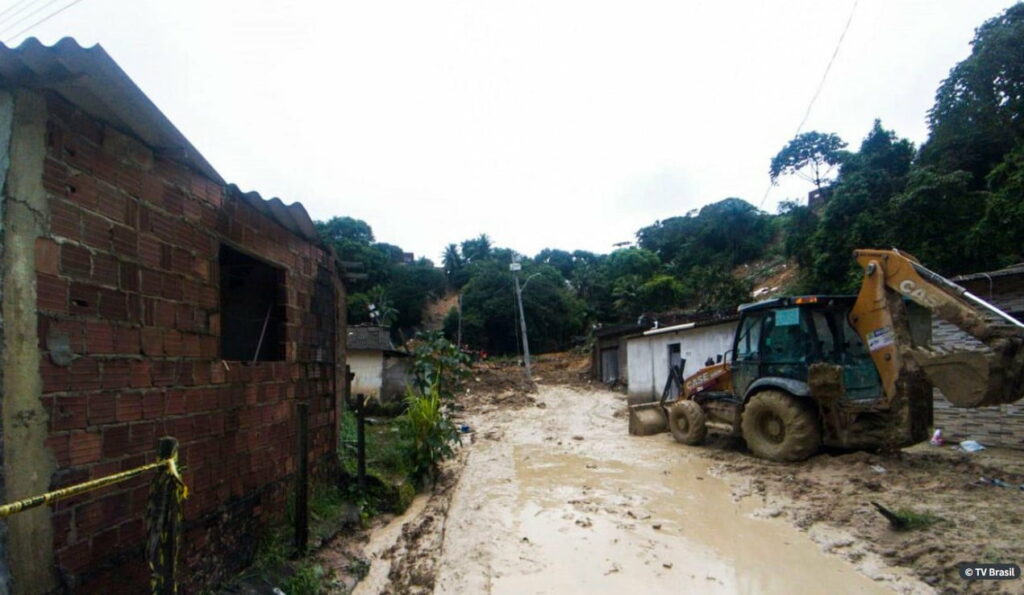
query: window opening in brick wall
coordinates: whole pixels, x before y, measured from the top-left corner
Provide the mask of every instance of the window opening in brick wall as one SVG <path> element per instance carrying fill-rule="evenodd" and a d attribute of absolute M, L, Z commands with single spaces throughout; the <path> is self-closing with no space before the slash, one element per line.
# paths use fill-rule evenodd
<path fill-rule="evenodd" d="M 251 361 L 284 361 L 285 322 L 284 295 L 284 271 L 224 245 L 219 250 L 221 322 L 221 355 L 224 360 Z"/>

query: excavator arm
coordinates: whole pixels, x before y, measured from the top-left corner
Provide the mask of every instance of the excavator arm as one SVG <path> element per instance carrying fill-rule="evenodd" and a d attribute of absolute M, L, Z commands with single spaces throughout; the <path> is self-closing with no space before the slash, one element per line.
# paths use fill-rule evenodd
<path fill-rule="evenodd" d="M 1014 402 L 1024 396 L 1024 324 L 952 282 L 926 268 L 910 255 L 894 250 L 856 250 L 854 255 L 864 274 L 859 295 L 850 313 L 851 322 L 865 342 L 881 378 L 886 399 L 890 402 L 898 397 L 900 380 L 921 371 L 957 407 L 977 407 Z M 988 348 L 984 351 L 963 349 L 949 350 L 913 345 L 903 297 L 908 298 L 974 337 Z"/>

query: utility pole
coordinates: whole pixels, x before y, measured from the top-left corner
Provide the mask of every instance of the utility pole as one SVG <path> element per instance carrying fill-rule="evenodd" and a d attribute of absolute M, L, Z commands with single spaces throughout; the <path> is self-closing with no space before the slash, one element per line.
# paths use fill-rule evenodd
<path fill-rule="evenodd" d="M 532 378 L 530 356 L 528 341 L 527 331 L 522 300 L 522 290 L 519 283 L 518 273 L 521 269 L 521 264 L 518 262 L 512 262 L 509 269 L 513 272 L 514 284 L 518 307 L 522 338 L 525 370 L 528 383 L 532 384 Z"/>
<path fill-rule="evenodd" d="M 460 292 L 458 298 L 458 316 L 457 339 L 457 345 L 460 350 L 462 349 L 462 297 Z"/>

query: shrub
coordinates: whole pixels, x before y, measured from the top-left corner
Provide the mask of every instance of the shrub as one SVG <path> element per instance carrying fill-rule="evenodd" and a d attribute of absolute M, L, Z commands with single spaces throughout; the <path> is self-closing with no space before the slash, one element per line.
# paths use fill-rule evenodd
<path fill-rule="evenodd" d="M 420 482 L 433 478 L 441 461 L 452 456 L 454 452 L 453 446 L 460 441 L 459 431 L 443 410 L 441 394 L 437 382 L 426 391 L 422 392 L 410 388 L 406 394 L 407 411 L 398 420 L 400 431 L 407 448 L 413 478 Z"/>

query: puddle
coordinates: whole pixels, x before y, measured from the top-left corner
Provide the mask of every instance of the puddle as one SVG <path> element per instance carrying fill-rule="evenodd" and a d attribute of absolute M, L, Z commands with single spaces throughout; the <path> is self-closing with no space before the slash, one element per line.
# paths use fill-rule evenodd
<path fill-rule="evenodd" d="M 857 572 L 851 564 L 822 552 L 812 540 L 781 520 L 753 518 L 754 502 L 733 502 L 729 488 L 723 481 L 708 475 L 706 463 L 682 457 L 680 452 L 651 441 L 650 459 L 631 464 L 559 452 L 542 445 L 517 445 L 514 449 L 515 480 L 518 485 L 514 513 L 516 533 L 501 540 L 514 547 L 502 555 L 504 566 L 491 579 L 491 593 L 616 593 L 641 591 L 655 593 L 791 593 L 795 592 L 874 593 L 892 592 Z"/>
<path fill-rule="evenodd" d="M 363 553 L 371 564 L 367 576 L 358 583 L 353 591 L 353 595 L 370 594 L 383 592 L 388 585 L 388 576 L 390 569 L 390 561 L 382 558 L 381 554 L 396 543 L 406 522 L 416 518 L 424 509 L 429 501 L 429 494 L 419 494 L 414 499 L 407 510 L 402 514 L 392 519 L 388 524 L 373 531 Z"/>

